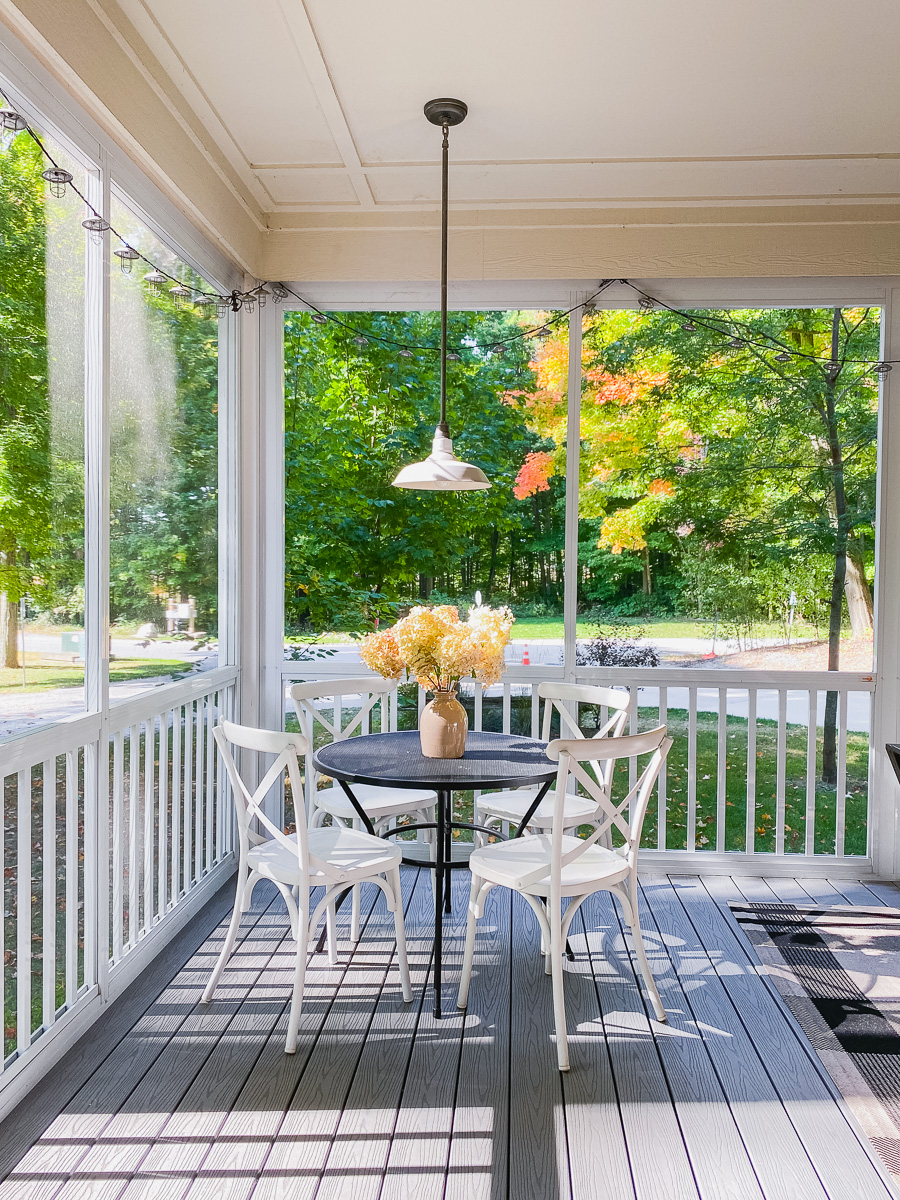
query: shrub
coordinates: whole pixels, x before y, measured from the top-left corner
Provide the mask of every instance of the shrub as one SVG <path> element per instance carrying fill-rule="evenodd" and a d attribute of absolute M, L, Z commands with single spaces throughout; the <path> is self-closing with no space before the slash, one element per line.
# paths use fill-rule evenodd
<path fill-rule="evenodd" d="M 643 629 L 612 625 L 598 627 L 596 636 L 589 641 L 577 644 L 576 664 L 584 666 L 659 667 L 661 659 L 655 647 L 638 644 L 645 633 Z"/>

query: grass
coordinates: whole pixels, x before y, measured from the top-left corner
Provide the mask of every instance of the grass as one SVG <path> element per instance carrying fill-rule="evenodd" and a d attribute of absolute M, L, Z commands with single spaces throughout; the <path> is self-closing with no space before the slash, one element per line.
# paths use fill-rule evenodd
<path fill-rule="evenodd" d="M 0 694 L 28 694 L 66 688 L 82 686 L 84 682 L 84 664 L 26 662 L 25 672 L 26 686 L 22 687 L 22 668 L 0 668 Z M 110 664 L 109 682 L 124 682 L 166 675 L 180 676 L 189 671 L 193 664 L 176 659 L 141 659 L 117 659 Z"/>

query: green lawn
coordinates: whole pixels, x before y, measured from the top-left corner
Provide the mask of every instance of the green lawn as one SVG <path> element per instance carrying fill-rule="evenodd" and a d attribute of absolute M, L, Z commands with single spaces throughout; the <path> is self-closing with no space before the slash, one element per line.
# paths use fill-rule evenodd
<path fill-rule="evenodd" d="M 21 668 L 11 669 L 0 669 L 0 694 L 31 693 L 84 685 L 84 666 L 59 662 L 55 663 L 26 663 L 24 689 Z M 138 658 L 114 660 L 110 665 L 110 682 L 123 682 L 167 675 L 178 677 L 189 671 L 193 664 L 176 659 L 157 659 Z"/>

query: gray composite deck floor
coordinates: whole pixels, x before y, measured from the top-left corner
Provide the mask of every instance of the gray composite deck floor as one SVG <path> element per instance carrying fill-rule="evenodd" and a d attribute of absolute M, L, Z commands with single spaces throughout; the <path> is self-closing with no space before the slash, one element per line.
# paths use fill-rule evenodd
<path fill-rule="evenodd" d="M 795 1026 L 765 980 L 727 909 L 728 898 L 830 903 L 896 903 L 888 886 L 786 879 L 650 877 L 643 879 L 644 922 L 670 1025 L 649 1021 L 613 903 L 601 894 L 587 904 L 570 937 L 576 956 L 566 976 L 573 1070 L 565 1077 L 556 1071 L 549 980 L 543 975 L 533 915 L 519 898 L 497 888 L 482 920 L 468 1013 L 457 1014 L 454 1003 L 468 873 L 456 872 L 453 915 L 447 919 L 445 1020 L 435 1022 L 425 981 L 431 953 L 431 886 L 425 874 L 404 873 L 408 936 L 415 989 L 413 1004 L 402 1004 L 384 901 L 366 895 L 364 935 L 354 951 L 344 939 L 337 968 L 313 956 L 297 1056 L 282 1053 L 293 951 L 282 902 L 261 889 L 213 1005 L 197 1004 L 224 933 L 226 896 L 220 896 L 185 965 L 148 978 L 119 1015 L 100 1025 L 0 1131 L 0 1200 L 136 1199 L 297 1200 L 436 1198 L 627 1200 L 889 1200 L 893 1194 Z"/>

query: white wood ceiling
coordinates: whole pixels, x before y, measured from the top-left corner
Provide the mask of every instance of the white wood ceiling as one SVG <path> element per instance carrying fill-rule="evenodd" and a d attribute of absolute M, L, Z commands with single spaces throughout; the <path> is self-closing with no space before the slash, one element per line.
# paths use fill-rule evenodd
<path fill-rule="evenodd" d="M 886 203 L 900 198 L 900 2 L 891 0 L 760 0 L 750 5 L 728 0 L 467 0 L 442 5 L 423 0 L 118 0 L 121 6 L 265 213 L 430 210 L 439 200 L 439 131 L 425 122 L 421 105 L 436 95 L 458 96 L 469 104 L 469 119 L 451 134 L 451 198 L 455 207 L 511 209 L 859 202 Z"/>

